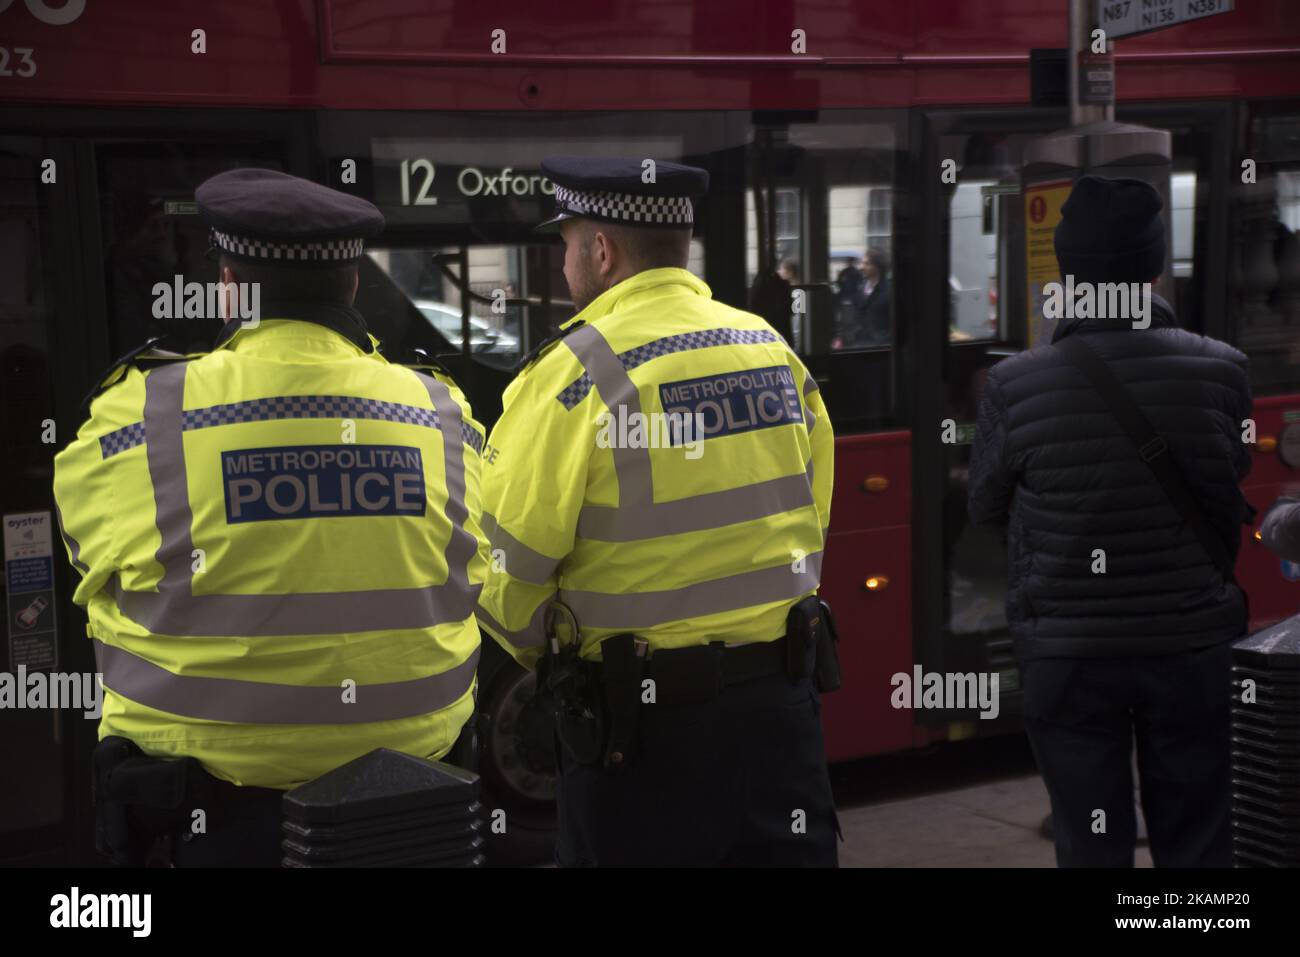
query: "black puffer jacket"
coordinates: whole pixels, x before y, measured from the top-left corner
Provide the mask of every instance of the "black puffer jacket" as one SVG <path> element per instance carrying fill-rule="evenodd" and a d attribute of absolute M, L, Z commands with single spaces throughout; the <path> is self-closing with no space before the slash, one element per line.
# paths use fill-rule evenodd
<path fill-rule="evenodd" d="M 976 524 L 1008 523 L 1009 567 L 1008 616 L 1021 657 L 1155 655 L 1198 648 L 1241 637 L 1247 624 L 1242 592 L 1224 578 L 1178 514 L 1093 386 L 1053 346 L 1043 345 L 1000 362 L 990 372 L 980 406 L 969 480 L 969 515 Z M 1135 331 L 1128 320 L 1078 320 L 1061 325 L 1054 340 L 1078 334 L 1110 365 L 1166 441 L 1200 501 L 1207 518 L 1234 558 L 1250 511 L 1238 486 L 1251 464 L 1241 422 L 1252 414 L 1245 355 L 1223 343 L 1176 328 L 1168 304 L 1153 296 L 1151 328 Z M 1105 550 L 1105 573 L 1094 573 L 1094 549 Z"/>

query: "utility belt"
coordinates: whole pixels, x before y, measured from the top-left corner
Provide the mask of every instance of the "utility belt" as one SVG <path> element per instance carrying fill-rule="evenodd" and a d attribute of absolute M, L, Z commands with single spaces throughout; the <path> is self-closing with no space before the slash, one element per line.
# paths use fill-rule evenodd
<path fill-rule="evenodd" d="M 587 662 L 578 657 L 578 626 L 568 609 L 556 602 L 552 611 L 568 620 L 573 640 L 561 646 L 550 621 L 550 640 L 538 669 L 539 694 L 555 715 L 557 738 L 576 763 L 601 766 L 614 773 L 627 765 L 635 752 L 642 706 L 667 707 L 707 703 L 725 693 L 726 688 L 783 672 L 793 684 L 810 678 L 821 693 L 837 690 L 842 681 L 836 646 L 838 640 L 828 606 L 813 595 L 790 608 L 786 634 L 777 640 L 730 647 L 720 642 L 650 653 L 647 641 L 632 634 L 615 635 L 601 641 L 601 662 Z"/>
<path fill-rule="evenodd" d="M 196 809 L 203 811 L 203 831 L 210 835 L 233 821 L 281 815 L 282 790 L 237 786 L 210 776 L 195 758 L 159 759 L 146 756 L 131 740 L 110 735 L 97 745 L 93 758 L 97 850 L 122 866 L 171 865 L 174 839 L 194 826 Z"/>

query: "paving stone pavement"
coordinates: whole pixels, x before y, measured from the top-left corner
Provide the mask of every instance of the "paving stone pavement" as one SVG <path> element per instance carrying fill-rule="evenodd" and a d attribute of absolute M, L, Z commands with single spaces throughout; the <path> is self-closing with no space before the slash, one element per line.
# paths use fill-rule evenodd
<path fill-rule="evenodd" d="M 845 841 L 840 846 L 841 867 L 1055 867 L 1053 844 L 1040 835 L 1039 826 L 1050 810 L 1047 793 L 1038 774 L 1030 774 L 903 799 L 839 807 L 839 817 Z M 1153 866 L 1147 847 L 1138 847 L 1135 860 L 1138 867 Z"/>

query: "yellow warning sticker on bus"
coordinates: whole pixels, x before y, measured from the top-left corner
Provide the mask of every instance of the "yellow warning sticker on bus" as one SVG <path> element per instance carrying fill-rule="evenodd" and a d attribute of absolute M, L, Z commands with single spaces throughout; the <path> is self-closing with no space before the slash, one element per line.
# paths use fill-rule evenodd
<path fill-rule="evenodd" d="M 1027 347 L 1031 348 L 1040 341 L 1050 341 L 1054 328 L 1055 320 L 1044 320 L 1043 309 L 1045 297 L 1044 288 L 1048 283 L 1059 282 L 1061 278 L 1054 248 L 1054 231 L 1061 218 L 1061 208 L 1072 190 L 1072 180 L 1056 180 L 1029 185 L 1024 189 L 1025 219 L 1027 295 Z"/>

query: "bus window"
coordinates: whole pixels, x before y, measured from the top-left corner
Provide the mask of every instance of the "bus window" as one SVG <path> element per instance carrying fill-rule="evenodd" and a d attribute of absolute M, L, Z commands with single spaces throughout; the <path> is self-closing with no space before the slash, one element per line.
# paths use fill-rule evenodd
<path fill-rule="evenodd" d="M 560 246 L 479 245 L 466 247 L 406 248 L 371 247 L 363 271 L 372 280 L 362 284 L 373 330 L 401 350 L 415 348 L 434 349 L 438 352 L 468 352 L 475 361 L 504 370 L 512 370 L 532 345 L 554 332 L 574 311 L 562 278 Z M 692 238 L 687 268 L 703 280 L 705 263 L 703 242 Z M 464 302 L 469 304 L 470 343 L 467 351 L 464 347 L 462 316 Z M 387 285 L 401 293 L 386 303 L 375 287 Z M 468 278 L 460 278 L 462 253 Z M 388 282 L 376 281 L 381 273 Z"/>
<path fill-rule="evenodd" d="M 950 199 L 950 262 L 948 283 L 950 307 L 949 338 L 953 341 L 967 341 L 981 339 L 997 339 L 1002 326 L 999 321 L 997 288 L 999 275 L 997 198 L 999 182 L 993 179 L 972 179 L 959 182 Z"/>
<path fill-rule="evenodd" d="M 1278 171 L 1278 194 L 1279 220 L 1290 232 L 1294 233 L 1300 230 L 1300 170 Z"/>
<path fill-rule="evenodd" d="M 448 343 L 452 351 L 463 351 L 463 304 L 469 303 L 469 352 L 482 362 L 504 368 L 512 367 L 521 357 L 523 333 L 520 307 L 522 248 L 505 246 L 486 246 L 467 249 L 468 278 L 463 282 L 458 272 L 462 260 L 458 248 L 425 249 L 371 249 L 366 253 L 405 295 L 423 323 Z"/>
<path fill-rule="evenodd" d="M 835 331 L 830 348 L 837 350 L 889 346 L 893 340 L 889 265 L 892 249 L 892 186 L 878 183 L 874 184 L 832 186 L 827 192 L 827 220 L 830 239 L 828 275 L 833 279 Z"/>
<path fill-rule="evenodd" d="M 1255 161 L 1254 181 L 1238 185 L 1236 216 L 1238 241 L 1235 245 L 1236 265 L 1230 273 L 1230 306 L 1234 313 L 1237 346 L 1249 356 L 1253 389 L 1260 394 L 1295 391 L 1300 385 L 1300 114 L 1265 113 L 1261 107 L 1250 123 L 1244 156 Z"/>
<path fill-rule="evenodd" d="M 377 246 L 366 250 L 358 299 L 374 331 L 383 340 L 390 355 L 401 355 L 415 347 L 434 355 L 467 354 L 476 362 L 504 371 L 513 370 L 532 344 L 571 316 L 574 311 L 563 286 L 558 246 L 499 245 L 396 248 Z M 468 305 L 469 343 L 464 342 L 463 317 Z"/>
<path fill-rule="evenodd" d="M 763 316 L 792 344 L 816 376 L 838 429 L 849 432 L 901 426 L 901 364 L 891 291 L 894 246 L 895 166 L 906 127 L 901 113 L 838 111 L 796 114 L 733 112 L 458 114 L 326 112 L 320 120 L 331 185 L 371 198 L 386 216 L 385 232 L 363 264 L 358 305 L 391 356 L 419 348 L 435 353 L 459 352 L 475 366 L 504 368 L 508 354 L 523 355 L 574 314 L 562 276 L 562 244 L 532 231 L 535 224 L 550 215 L 552 189 L 540 172 L 541 158 L 553 154 L 658 157 L 708 168 L 711 189 L 695 203 L 695 228 L 687 268 L 708 283 L 716 299 Z M 867 344 L 850 344 L 837 333 L 834 302 L 849 255 L 875 253 L 879 268 L 873 308 L 879 330 Z M 505 312 L 491 310 L 490 293 L 512 283 Z M 335 172 L 356 156 L 356 183 L 343 183 Z M 466 344 L 456 319 L 467 302 L 472 327 Z M 491 396 L 475 399 L 486 408 Z"/>
<path fill-rule="evenodd" d="M 164 347 L 183 352 L 208 350 L 221 328 L 221 319 L 205 308 L 200 315 L 190 315 L 155 301 L 155 287 L 159 282 L 171 288 L 177 281 L 211 283 L 217 280 L 217 265 L 206 256 L 210 246 L 207 227 L 198 220 L 194 189 L 207 178 L 228 169 L 247 166 L 282 169 L 274 144 L 252 144 L 231 149 L 214 148 L 210 143 L 167 144 L 144 142 L 100 146 L 97 152 L 108 292 L 113 355 L 121 355 L 154 337 L 164 337 Z"/>
<path fill-rule="evenodd" d="M 704 243 L 699 238 L 693 238 L 690 243 L 687 269 L 702 280 L 706 278 L 705 269 L 705 256 Z"/>
<path fill-rule="evenodd" d="M 804 241 L 803 190 L 796 186 L 783 186 L 767 190 L 747 190 L 745 195 L 746 257 L 746 283 L 748 288 L 757 289 L 761 262 L 770 259 L 780 280 L 790 288 L 797 288 L 804 284 L 805 245 Z M 806 308 L 800 311 L 793 297 L 783 297 L 780 321 L 769 320 L 790 342 L 797 352 L 807 354 L 810 343 Z M 770 250 L 761 253 L 760 226 L 758 208 L 761 203 L 764 207 L 765 223 L 770 223 L 773 233 Z M 769 216 L 765 205 L 770 202 L 773 206 Z"/>
<path fill-rule="evenodd" d="M 1175 280 L 1192 278 L 1194 271 L 1196 186 L 1197 177 L 1195 172 L 1174 172 L 1171 176 L 1171 249 L 1169 259 L 1169 267 Z"/>
<path fill-rule="evenodd" d="M 771 116 L 772 123 L 754 125 L 745 170 L 745 276 L 749 292 L 747 309 L 762 316 L 787 339 L 815 375 L 836 427 L 841 434 L 903 425 L 901 392 L 904 332 L 897 329 L 893 290 L 895 163 L 902 127 L 882 120 L 881 113 L 833 112 L 817 115 Z"/>
<path fill-rule="evenodd" d="M 803 241 L 802 192 L 798 187 L 783 187 L 773 190 L 775 202 L 775 256 L 778 263 L 784 263 L 794 268 L 796 275 L 800 274 L 799 265 L 802 255 Z M 757 217 L 754 192 L 749 190 L 746 194 L 746 278 L 748 284 L 752 284 L 757 274 L 759 266 L 759 246 Z"/>
<path fill-rule="evenodd" d="M 533 227 L 552 214 L 554 187 L 540 171 L 541 160 L 548 155 L 635 156 L 703 165 L 714 175 L 714 190 L 696 204 L 696 223 L 687 268 L 710 284 L 719 297 L 743 306 L 740 250 L 732 263 L 706 259 L 710 227 L 739 239 L 740 224 L 709 208 L 717 196 L 739 195 L 744 183 L 729 184 L 723 159 L 743 145 L 742 115 L 698 112 L 553 114 L 366 112 L 338 111 L 321 117 L 322 139 L 333 186 L 371 198 L 386 216 L 385 233 L 364 262 L 358 305 L 390 355 L 405 355 L 414 347 L 436 354 L 462 353 L 465 364 L 505 372 L 575 314 L 562 273 L 563 247 L 558 237 L 537 234 Z M 337 171 L 357 156 L 355 183 L 342 182 Z M 476 409 L 500 402 L 486 387 L 475 399 Z M 465 343 L 460 319 L 467 310 L 470 329 Z"/>

